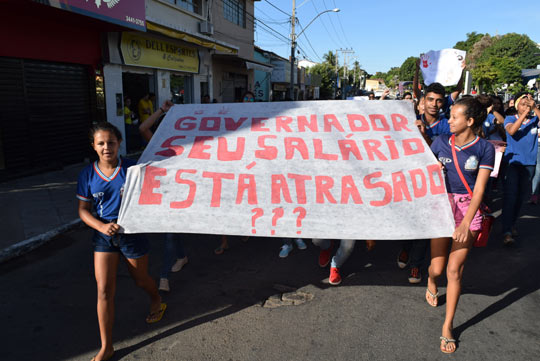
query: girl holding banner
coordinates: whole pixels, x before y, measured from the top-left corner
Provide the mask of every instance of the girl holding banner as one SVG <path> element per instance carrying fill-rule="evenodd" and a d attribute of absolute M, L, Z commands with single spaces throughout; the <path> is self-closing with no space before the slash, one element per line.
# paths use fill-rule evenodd
<path fill-rule="evenodd" d="M 126 259 L 129 271 L 136 284 L 146 292 L 150 299 L 150 312 L 146 319 L 149 324 L 161 320 L 167 304 L 161 302 L 161 298 L 155 283 L 148 273 L 148 241 L 139 235 L 117 234 L 120 228 L 116 221 L 119 212 L 124 184 L 128 167 L 133 166 L 134 162 L 117 157 L 122 137 L 118 129 L 109 123 L 101 123 L 94 126 L 90 132 L 91 145 L 98 155 L 100 159 L 83 169 L 79 175 L 77 188 L 78 212 L 81 219 L 84 223 L 95 230 L 93 238 L 95 276 L 97 284 L 97 310 L 101 341 L 102 346 L 99 352 L 92 360 L 103 360 L 110 359 L 114 352 L 112 341 L 112 332 L 114 317 L 114 297 L 116 289 L 116 275 L 121 254 Z M 92 215 L 92 203 L 94 206 L 97 216 Z"/>
<path fill-rule="evenodd" d="M 479 211 L 486 185 L 494 164 L 495 154 L 493 145 L 476 134 L 486 117 L 486 110 L 477 99 L 470 97 L 458 100 L 452 108 L 449 122 L 450 130 L 454 135 L 443 134 L 436 138 L 431 147 L 432 151 L 439 160 L 444 171 L 447 190 L 456 225 L 452 238 L 431 239 L 431 263 L 429 267 L 428 283 L 425 298 L 430 306 L 437 307 L 438 300 L 437 280 L 446 266 L 447 283 L 446 308 L 446 315 L 442 330 L 440 349 L 445 353 L 453 353 L 456 349 L 456 341 L 453 337 L 453 322 L 461 290 L 461 282 L 465 260 L 471 247 L 481 228 L 482 222 L 482 216 Z"/>

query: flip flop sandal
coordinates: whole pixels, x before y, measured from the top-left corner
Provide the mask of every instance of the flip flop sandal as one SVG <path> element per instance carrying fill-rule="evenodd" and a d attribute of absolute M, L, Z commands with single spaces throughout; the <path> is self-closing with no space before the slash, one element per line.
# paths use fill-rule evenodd
<path fill-rule="evenodd" d="M 114 349 L 113 352 L 107 357 L 102 359 L 102 361 L 110 360 L 114 355 Z M 91 361 L 96 361 L 96 356 L 95 356 L 93 357 L 92 357 Z"/>
<path fill-rule="evenodd" d="M 162 318 L 165 311 L 167 307 L 167 304 L 165 303 L 161 303 L 159 311 L 152 312 L 147 316 L 146 321 L 148 324 L 159 322 Z"/>
<path fill-rule="evenodd" d="M 427 298 L 426 297 L 426 302 L 432 307 L 437 307 L 438 305 L 438 300 L 439 294 L 438 290 L 436 294 L 434 294 L 428 289 L 430 288 L 426 288 L 426 295 L 428 294 L 430 295 L 432 299 L 434 304 L 432 304 L 429 302 L 427 302 Z"/>
<path fill-rule="evenodd" d="M 455 339 L 447 338 L 443 336 L 441 336 L 440 339 L 443 343 L 444 341 L 444 345 L 441 344 L 442 347 L 443 345 L 445 350 L 447 346 L 447 345 L 451 343 L 455 344 L 454 345 L 454 349 L 451 351 L 445 351 L 441 346 L 441 350 L 443 353 L 450 354 L 455 352 L 457 348 L 456 345 L 456 341 Z"/>

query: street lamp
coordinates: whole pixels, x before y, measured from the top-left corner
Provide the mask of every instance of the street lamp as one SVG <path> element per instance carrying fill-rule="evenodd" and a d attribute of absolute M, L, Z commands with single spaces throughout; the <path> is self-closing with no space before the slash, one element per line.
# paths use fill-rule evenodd
<path fill-rule="evenodd" d="M 294 97 L 294 76 L 295 58 L 296 44 L 296 40 L 315 20 L 322 15 L 329 12 L 339 12 L 340 10 L 339 8 L 331 9 L 321 12 L 315 16 L 301 32 L 297 36 L 295 33 L 295 24 L 296 20 L 295 13 L 295 0 L 293 0 L 292 17 L 292 21 L 291 44 L 291 63 L 290 86 L 290 94 L 291 100 L 295 100 Z"/>

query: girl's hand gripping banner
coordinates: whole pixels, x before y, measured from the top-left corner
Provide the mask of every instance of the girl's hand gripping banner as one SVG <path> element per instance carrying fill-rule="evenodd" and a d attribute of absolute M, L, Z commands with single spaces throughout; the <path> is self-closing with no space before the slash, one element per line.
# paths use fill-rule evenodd
<path fill-rule="evenodd" d="M 136 166 L 129 168 L 118 222 L 126 233 L 170 232 L 341 239 L 421 239 L 452 236 L 454 223 L 440 166 L 416 127 L 412 103 L 405 101 L 310 101 L 298 102 L 176 105 L 169 111 Z"/>

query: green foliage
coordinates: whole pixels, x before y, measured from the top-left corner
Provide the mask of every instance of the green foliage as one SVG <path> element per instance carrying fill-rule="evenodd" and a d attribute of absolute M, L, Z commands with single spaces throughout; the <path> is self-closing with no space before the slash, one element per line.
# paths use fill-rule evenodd
<path fill-rule="evenodd" d="M 411 56 L 406 59 L 402 64 L 400 68 L 399 76 L 399 80 L 402 81 L 413 81 L 415 73 L 417 62 L 420 58 Z"/>
<path fill-rule="evenodd" d="M 327 62 L 323 62 L 314 66 L 309 69 L 309 73 L 317 74 L 321 77 L 320 96 L 321 99 L 331 99 L 333 95 L 333 91 L 335 78 L 335 65 L 331 65 L 331 64 Z"/>
<path fill-rule="evenodd" d="M 497 38 L 490 47 L 486 48 L 479 60 L 487 58 L 501 58 L 506 57 L 515 59 L 517 61 L 517 65 L 521 68 L 534 68 L 537 64 L 537 59 L 534 54 L 538 49 L 535 43 L 526 35 L 522 35 L 514 33 L 511 33 L 504 35 Z"/>
<path fill-rule="evenodd" d="M 515 83 L 508 87 L 508 91 L 513 95 L 515 96 L 517 94 L 524 91 L 529 91 L 530 89 L 525 85 L 521 83 Z"/>
<path fill-rule="evenodd" d="M 466 34 L 467 38 L 465 41 L 460 41 L 455 44 L 454 48 L 457 49 L 463 50 L 469 52 L 472 48 L 478 41 L 484 37 L 484 34 L 480 34 L 475 31 Z"/>

